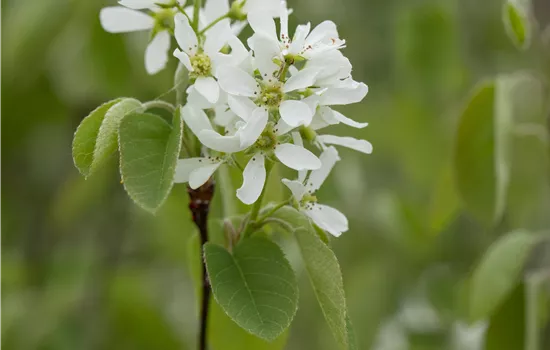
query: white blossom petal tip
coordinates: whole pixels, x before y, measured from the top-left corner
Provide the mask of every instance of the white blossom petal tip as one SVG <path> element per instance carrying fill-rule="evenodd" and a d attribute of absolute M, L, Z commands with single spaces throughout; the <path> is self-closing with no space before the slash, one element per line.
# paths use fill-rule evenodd
<path fill-rule="evenodd" d="M 255 203 L 258 199 L 263 189 L 266 179 L 265 159 L 263 155 L 259 154 L 255 154 L 249 161 L 243 172 L 243 184 L 237 191 L 237 197 L 245 204 L 249 205 Z"/>

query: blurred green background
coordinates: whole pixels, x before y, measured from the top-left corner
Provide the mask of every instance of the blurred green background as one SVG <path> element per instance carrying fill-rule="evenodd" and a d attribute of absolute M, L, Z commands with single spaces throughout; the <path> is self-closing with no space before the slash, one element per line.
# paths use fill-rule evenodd
<path fill-rule="evenodd" d="M 540 72 L 550 67 L 537 36 L 528 51 L 517 50 L 505 33 L 499 0 L 289 0 L 293 24 L 331 19 L 339 25 L 340 35 L 348 41 L 344 53 L 352 61 L 354 79 L 368 83 L 371 92 L 362 103 L 340 109 L 345 115 L 370 125 L 364 130 L 336 127 L 334 133 L 365 138 L 374 144 L 374 153 L 368 156 L 341 148 L 342 159 L 317 197 L 348 215 L 351 230 L 331 243 L 341 263 L 350 312 L 361 349 L 389 350 L 424 349 L 475 350 L 484 324 L 468 326 L 463 295 L 471 271 L 489 245 L 502 234 L 516 228 L 539 230 L 550 228 L 550 164 L 544 131 L 547 115 L 544 87 L 518 90 L 521 129 L 513 139 L 511 181 L 504 217 L 496 227 L 489 228 L 463 209 L 454 184 L 453 155 L 459 116 L 473 87 L 481 80 L 518 70 Z M 71 138 L 80 121 L 99 104 L 123 95 L 149 101 L 171 89 L 176 60 L 171 58 L 170 67 L 154 77 L 146 74 L 142 60 L 148 34 L 112 35 L 101 30 L 98 17 L 99 10 L 115 1 L 41 0 L 3 0 L 2 7 L 2 343 L 4 349 L 194 349 L 197 329 L 196 299 L 188 262 L 195 232 L 188 213 L 185 187 L 178 184 L 161 212 L 153 216 L 136 207 L 123 191 L 115 164 L 85 181 L 73 166 L 71 155 Z M 251 349 L 336 349 L 292 244 L 286 250 L 298 273 L 300 284 L 300 307 L 287 339 L 266 347 L 241 331 L 216 309 L 210 337 L 214 350 Z M 535 12 L 541 31 L 550 19 L 550 1 L 535 1 Z M 516 319 L 511 334 L 521 333 L 521 320 Z M 218 196 L 213 219 L 220 219 Z M 162 97 L 173 103 L 174 93 Z"/>

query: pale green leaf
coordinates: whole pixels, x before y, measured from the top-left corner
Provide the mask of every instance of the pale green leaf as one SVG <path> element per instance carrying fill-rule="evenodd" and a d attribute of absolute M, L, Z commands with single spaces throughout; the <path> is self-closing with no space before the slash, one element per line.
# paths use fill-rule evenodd
<path fill-rule="evenodd" d="M 172 127 L 160 116 L 146 114 L 131 114 L 124 118 L 120 124 L 119 131 L 120 157 L 120 170 L 125 189 L 131 198 L 140 206 L 148 211 L 155 212 L 163 203 L 172 189 L 176 165 L 181 145 L 181 138 L 183 126 L 179 113 L 175 114 Z"/>
<path fill-rule="evenodd" d="M 285 227 L 293 232 L 296 238 L 305 266 L 318 301 L 327 322 L 336 340 L 341 348 L 348 349 L 353 349 L 352 345 L 348 345 L 348 339 L 353 335 L 348 334 L 347 313 L 346 303 L 342 276 L 339 264 L 335 255 L 332 251 L 321 239 L 311 224 L 307 217 L 292 207 L 286 206 L 277 211 L 272 217 L 285 224 Z"/>
<path fill-rule="evenodd" d="M 223 309 L 238 325 L 252 334 L 269 341 L 274 340 L 288 328 L 297 310 L 298 296 L 297 282 L 293 271 L 280 248 L 274 243 L 264 238 L 252 237 L 241 241 L 234 249 L 233 253 L 228 252 L 223 246 L 207 242 L 204 247 L 204 256 L 207 266 L 208 274 L 215 299 Z"/>
<path fill-rule="evenodd" d="M 491 316 L 494 312 L 507 297 L 519 282 L 521 274 L 534 243 L 538 240 L 536 236 L 524 231 L 515 231 L 502 237 L 491 245 L 474 272 L 472 278 L 470 286 L 470 296 L 469 300 L 470 306 L 470 317 L 472 321 L 480 320 Z"/>
<path fill-rule="evenodd" d="M 494 119 L 495 83 L 491 81 L 480 84 L 475 90 L 459 120 L 455 151 L 455 178 L 459 192 L 467 210 L 480 220 L 488 224 L 492 223 L 494 219 L 496 190 L 495 173 L 495 144 Z"/>
<path fill-rule="evenodd" d="M 98 133 L 93 155 L 92 163 L 90 168 L 90 172 L 94 171 L 117 151 L 118 145 L 118 130 L 121 120 L 127 115 L 131 113 L 138 113 L 142 112 L 142 105 L 140 101 L 130 98 L 125 98 L 111 107 L 106 113 Z"/>
<path fill-rule="evenodd" d="M 526 11 L 527 3 L 518 0 L 514 1 L 510 0 L 503 4 L 503 19 L 506 31 L 511 40 L 518 48 L 523 49 L 528 48 L 530 41 L 530 26 L 528 17 Z"/>
<path fill-rule="evenodd" d="M 72 151 L 74 163 L 82 175 L 87 176 L 90 174 L 91 167 L 94 156 L 94 151 L 98 134 L 107 112 L 111 107 L 121 101 L 121 99 L 115 99 L 100 106 L 89 114 L 86 118 L 84 118 L 75 132 L 72 147 Z"/>

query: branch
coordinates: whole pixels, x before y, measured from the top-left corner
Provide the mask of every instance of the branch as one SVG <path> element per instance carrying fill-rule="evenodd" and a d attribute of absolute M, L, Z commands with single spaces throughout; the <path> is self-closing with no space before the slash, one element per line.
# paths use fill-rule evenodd
<path fill-rule="evenodd" d="M 188 193 L 190 198 L 189 207 L 194 222 L 199 230 L 201 247 L 201 257 L 202 255 L 202 247 L 208 240 L 208 217 L 210 205 L 214 193 L 215 185 L 214 181 L 211 179 L 199 188 L 194 190 L 188 187 Z M 206 341 L 207 329 L 209 306 L 209 302 L 211 294 L 211 287 L 208 278 L 204 259 L 201 259 L 202 275 L 202 297 L 200 315 L 200 328 L 198 346 L 198 350 L 206 350 Z"/>

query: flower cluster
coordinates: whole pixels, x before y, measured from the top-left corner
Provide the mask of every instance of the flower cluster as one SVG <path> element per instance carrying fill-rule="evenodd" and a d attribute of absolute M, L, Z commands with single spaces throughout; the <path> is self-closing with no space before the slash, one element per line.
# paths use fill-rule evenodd
<path fill-rule="evenodd" d="M 359 102 L 367 95 L 368 87 L 363 83 L 354 81 L 351 76 L 352 66 L 341 50 L 345 45 L 345 40 L 340 39 L 336 26 L 332 21 L 324 21 L 312 29 L 309 23 L 298 26 L 293 32 L 289 32 L 288 23 L 289 11 L 284 0 L 241 0 L 229 5 L 228 0 L 208 0 L 198 14 L 199 20 L 193 21 L 193 9 L 183 7 L 185 1 L 121 0 L 122 7 L 103 8 L 101 19 L 104 28 L 111 32 L 152 30 L 152 39 L 146 51 L 146 68 L 149 73 L 156 73 L 167 65 L 171 34 L 175 37 L 178 47 L 173 54 L 188 71 L 191 84 L 187 90 L 187 103 L 180 109 L 186 128 L 190 129 L 201 144 L 201 152 L 179 160 L 174 182 L 188 182 L 191 188 L 198 188 L 206 182 L 223 163 L 242 169 L 243 181 L 235 195 L 245 204 L 253 204 L 261 199 L 269 169 L 276 162 L 299 172 L 296 180 L 282 180 L 292 193 L 292 203 L 309 217 L 319 227 L 336 236 L 348 230 L 347 218 L 336 209 L 318 203 L 314 194 L 320 187 L 339 158 L 337 150 L 331 145 L 347 147 L 368 154 L 372 152 L 372 145 L 365 140 L 324 134 L 325 127 L 341 123 L 356 128 L 364 128 L 368 123 L 359 123 L 334 110 L 332 106 L 345 105 Z M 243 43 L 237 36 L 246 24 L 250 24 L 254 34 Z M 242 167 L 239 162 L 247 159 L 247 165 Z"/>

